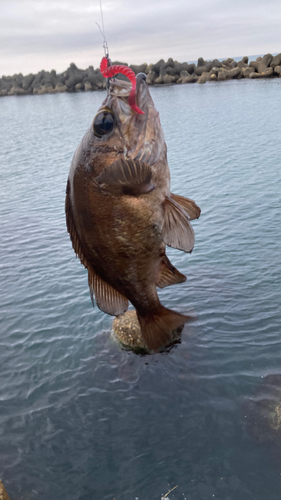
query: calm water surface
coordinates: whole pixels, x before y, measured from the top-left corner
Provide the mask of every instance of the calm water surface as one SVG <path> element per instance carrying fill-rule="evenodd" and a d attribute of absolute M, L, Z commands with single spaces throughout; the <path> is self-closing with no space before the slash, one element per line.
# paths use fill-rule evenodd
<path fill-rule="evenodd" d="M 281 461 L 268 445 L 255 442 L 248 433 L 243 406 L 268 374 L 280 373 L 281 235 L 280 125 L 281 79 L 270 81 L 232 81 L 219 84 L 191 85 L 151 89 L 167 140 L 173 192 L 194 198 L 203 211 L 200 219 L 194 223 L 196 243 L 192 256 L 169 249 L 170 260 L 188 277 L 186 282 L 160 292 L 162 302 L 169 307 L 197 315 L 197 322 L 185 326 L 181 343 L 168 354 L 141 357 L 124 351 L 111 337 L 112 318 L 92 308 L 87 285 L 87 274 L 74 255 L 65 226 L 64 207 L 65 186 L 73 153 L 104 97 L 103 92 L 0 98 L 0 268 L 1 276 L 0 299 L 1 320 L 0 361 L 0 476 L 13 500 L 136 500 L 157 500 L 173 486 L 179 485 L 169 496 L 170 500 L 265 500 L 281 500 Z"/>

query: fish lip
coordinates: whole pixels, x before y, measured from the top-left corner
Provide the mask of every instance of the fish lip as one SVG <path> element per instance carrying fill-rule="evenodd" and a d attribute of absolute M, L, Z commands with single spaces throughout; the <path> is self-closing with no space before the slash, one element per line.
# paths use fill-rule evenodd
<path fill-rule="evenodd" d="M 137 101 L 139 101 L 139 91 L 141 83 L 141 82 L 145 83 L 145 86 L 147 86 L 146 81 L 147 75 L 144 73 L 138 73 L 136 76 L 136 93 L 135 91 Z"/>
<path fill-rule="evenodd" d="M 136 94 L 138 94 L 139 87 L 141 82 L 142 81 L 146 82 L 147 75 L 144 73 L 138 73 L 136 76 Z"/>

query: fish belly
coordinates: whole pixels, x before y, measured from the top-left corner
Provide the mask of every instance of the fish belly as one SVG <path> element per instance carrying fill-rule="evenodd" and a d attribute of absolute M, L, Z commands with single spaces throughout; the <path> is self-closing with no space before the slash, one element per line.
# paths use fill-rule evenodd
<path fill-rule="evenodd" d="M 162 240 L 158 221 L 161 217 L 149 203 L 149 194 L 140 197 L 128 196 L 113 197 L 96 190 L 89 198 L 85 197 L 76 203 L 78 223 L 80 230 L 82 244 L 88 257 L 89 263 L 93 269 L 100 277 L 126 297 L 137 307 L 142 309 L 151 305 L 158 303 L 158 299 L 155 285 L 161 260 L 165 246 Z"/>

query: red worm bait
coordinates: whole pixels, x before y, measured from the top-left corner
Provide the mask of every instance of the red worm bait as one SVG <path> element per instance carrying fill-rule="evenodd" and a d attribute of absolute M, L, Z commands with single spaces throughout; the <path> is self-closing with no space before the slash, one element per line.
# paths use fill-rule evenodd
<path fill-rule="evenodd" d="M 140 114 L 145 114 L 136 104 L 136 78 L 135 74 L 132 69 L 126 66 L 120 65 L 116 65 L 108 66 L 108 61 L 107 57 L 103 57 L 100 66 L 100 70 L 103 76 L 107 78 L 112 77 L 118 73 L 124 74 L 131 81 L 132 85 L 128 100 L 129 104 L 134 111 Z"/>

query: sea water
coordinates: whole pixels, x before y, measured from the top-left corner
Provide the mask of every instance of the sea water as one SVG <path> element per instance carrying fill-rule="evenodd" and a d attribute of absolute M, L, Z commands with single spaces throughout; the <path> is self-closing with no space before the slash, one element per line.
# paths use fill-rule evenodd
<path fill-rule="evenodd" d="M 87 273 L 75 256 L 66 230 L 64 210 L 65 188 L 72 155 L 105 96 L 103 92 L 0 98 L 0 300 L 1 322 L 0 351 L 0 476 L 13 500 L 158 500 L 175 486 L 169 500 L 265 500 L 279 500 L 281 493 L 281 465 L 270 446 L 255 441 L 248 432 L 244 406 L 267 374 L 281 373 L 281 327 L 280 316 L 281 294 L 281 140 L 281 79 L 270 80 L 238 81 L 152 88 L 151 93 L 159 112 L 167 143 L 172 191 L 194 199 L 202 210 L 201 218 L 193 223 L 196 237 L 195 247 L 191 255 L 170 248 L 167 252 L 174 265 L 187 276 L 187 281 L 159 292 L 163 305 L 196 316 L 198 320 L 184 327 L 181 343 L 168 353 L 142 357 L 123 350 L 111 337 L 112 318 L 92 306 L 87 286 Z"/>

